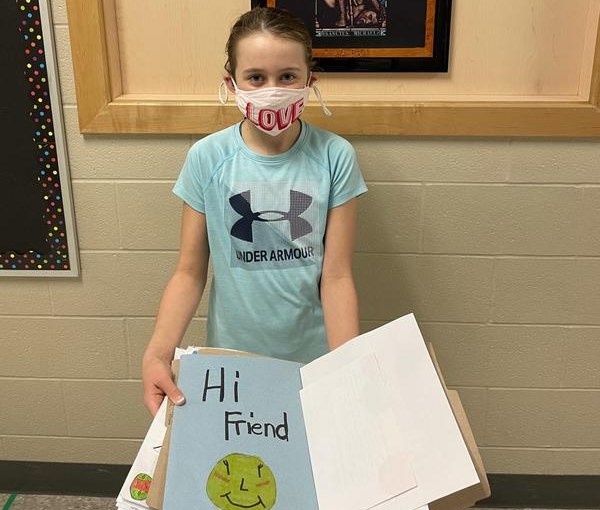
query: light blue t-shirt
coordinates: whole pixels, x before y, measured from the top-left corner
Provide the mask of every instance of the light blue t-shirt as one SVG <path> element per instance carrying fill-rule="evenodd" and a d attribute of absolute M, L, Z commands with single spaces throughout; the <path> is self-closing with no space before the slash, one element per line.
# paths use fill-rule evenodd
<path fill-rule="evenodd" d="M 195 210 L 205 214 L 214 275 L 209 302 L 207 345 L 242 350 L 306 363 L 328 351 L 319 287 L 324 249 L 324 236 L 328 210 L 342 204 L 366 191 L 353 148 L 345 139 L 303 122 L 300 137 L 286 153 L 274 156 L 259 155 L 250 150 L 240 135 L 240 123 L 204 138 L 192 145 L 173 192 Z"/>

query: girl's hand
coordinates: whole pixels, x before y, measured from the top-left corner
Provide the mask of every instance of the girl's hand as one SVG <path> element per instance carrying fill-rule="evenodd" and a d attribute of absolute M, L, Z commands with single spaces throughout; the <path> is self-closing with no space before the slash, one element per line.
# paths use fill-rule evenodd
<path fill-rule="evenodd" d="M 183 394 L 175 384 L 173 380 L 173 376 L 169 362 L 162 358 L 147 353 L 144 357 L 143 364 L 143 377 L 144 403 L 153 416 L 156 414 L 165 396 L 165 395 L 176 405 L 181 405 L 185 403 L 185 398 Z"/>

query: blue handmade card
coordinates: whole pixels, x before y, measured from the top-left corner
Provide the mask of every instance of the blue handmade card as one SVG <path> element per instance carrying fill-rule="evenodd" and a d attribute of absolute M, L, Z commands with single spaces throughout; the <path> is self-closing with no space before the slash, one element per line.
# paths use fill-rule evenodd
<path fill-rule="evenodd" d="M 314 510 L 318 508 L 299 393 L 302 386 L 299 372 L 300 364 L 287 361 L 256 357 L 187 355 L 181 358 L 178 385 L 186 396 L 186 405 L 174 409 L 163 510 L 200 509 L 219 509 L 224 510 L 257 509 Z"/>

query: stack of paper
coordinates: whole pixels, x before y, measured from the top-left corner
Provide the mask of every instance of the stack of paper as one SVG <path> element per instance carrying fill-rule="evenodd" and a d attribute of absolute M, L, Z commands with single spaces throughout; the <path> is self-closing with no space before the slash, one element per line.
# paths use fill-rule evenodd
<path fill-rule="evenodd" d="M 165 435 L 166 429 L 165 420 L 167 404 L 166 399 L 160 407 L 151 425 L 122 488 L 117 498 L 116 507 L 122 510 L 147 510 L 149 507 L 146 502 L 158 459 Z"/>
<path fill-rule="evenodd" d="M 180 361 L 178 384 L 186 396 L 186 405 L 174 408 L 171 426 L 166 429 L 170 435 L 168 458 L 164 491 L 155 506 L 164 510 L 179 510 L 183 508 L 283 510 L 411 510 L 425 508 L 432 502 L 480 482 L 444 390 L 413 316 L 409 315 L 356 338 L 307 365 L 260 357 L 205 355 L 183 355 Z M 135 463 L 119 497 L 119 508 L 148 508 L 132 501 L 139 468 Z M 156 418 L 142 447 L 147 457 L 153 441 L 146 445 L 155 424 L 161 418 Z M 166 430 L 157 425 L 154 432 L 164 435 Z"/>

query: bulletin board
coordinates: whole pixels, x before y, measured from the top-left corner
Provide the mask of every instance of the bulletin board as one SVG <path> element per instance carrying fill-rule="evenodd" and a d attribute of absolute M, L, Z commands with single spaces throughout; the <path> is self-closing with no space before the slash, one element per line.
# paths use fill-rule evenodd
<path fill-rule="evenodd" d="M 0 160 L 0 188 L 2 192 L 0 203 L 0 276 L 78 276 L 79 262 L 75 236 L 69 176 L 66 153 L 49 8 L 48 0 L 13 0 L 0 3 L 0 68 L 2 72 L 0 83 L 0 144 L 2 156 Z"/>
<path fill-rule="evenodd" d="M 521 136 L 600 137 L 600 0 L 453 0 L 448 73 L 319 73 L 317 82 L 334 116 L 325 118 L 313 97 L 303 115 L 310 122 L 344 135 L 482 136 Z M 223 75 L 224 47 L 228 31 L 236 17 L 250 8 L 251 0 L 226 0 L 210 10 L 203 1 L 183 0 L 144 3 L 143 12 L 137 0 L 66 0 L 75 74 L 80 130 L 84 133 L 210 133 L 240 120 L 236 104 L 219 105 L 216 90 Z"/>

